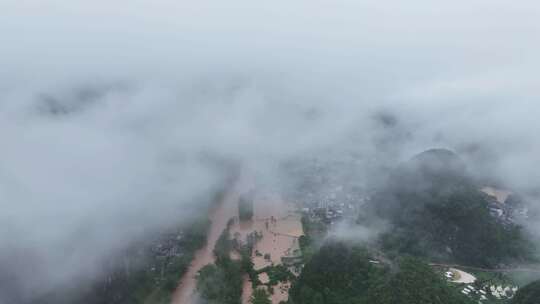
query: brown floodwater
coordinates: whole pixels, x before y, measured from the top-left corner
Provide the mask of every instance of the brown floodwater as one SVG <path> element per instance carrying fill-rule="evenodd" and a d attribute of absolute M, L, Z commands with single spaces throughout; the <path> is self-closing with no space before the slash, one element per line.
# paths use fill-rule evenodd
<path fill-rule="evenodd" d="M 209 215 L 211 221 L 211 225 L 207 237 L 207 244 L 203 248 L 196 252 L 195 257 L 188 270 L 181 279 L 179 286 L 173 295 L 172 304 L 194 304 L 196 287 L 196 277 L 200 269 L 206 265 L 214 263 L 215 258 L 213 252 L 216 242 L 223 231 L 226 227 L 228 221 L 237 215 L 238 209 L 238 200 L 240 195 L 247 192 L 251 186 L 251 182 L 243 173 L 234 186 L 226 193 L 221 202 L 216 205 Z"/>
<path fill-rule="evenodd" d="M 290 255 L 293 250 L 299 249 L 298 238 L 303 232 L 299 214 L 295 214 L 293 206 L 283 201 L 279 194 L 254 195 L 254 219 L 250 221 L 238 222 L 238 202 L 240 195 L 253 190 L 254 182 L 252 178 L 243 172 L 237 182 L 225 196 L 221 202 L 211 211 L 210 216 L 212 223 L 208 233 L 206 246 L 197 252 L 188 270 L 181 280 L 180 284 L 173 296 L 172 304 L 194 304 L 196 291 L 196 276 L 199 270 L 206 265 L 214 262 L 213 250 L 216 242 L 230 219 L 235 218 L 235 222 L 231 229 L 231 235 L 245 241 L 247 235 L 253 231 L 257 231 L 262 234 L 262 238 L 256 243 L 252 257 L 255 269 L 259 269 L 272 264 L 281 264 L 281 257 Z M 289 283 L 281 283 L 274 287 L 275 293 L 270 297 L 273 304 L 288 300 Z M 248 304 L 253 291 L 249 277 L 245 274 L 243 281 L 242 304 Z M 255 250 L 262 254 L 270 254 L 270 259 L 266 260 L 261 256 L 255 255 Z M 233 252 L 231 256 L 234 260 L 239 258 L 238 254 Z"/>
<path fill-rule="evenodd" d="M 252 259 L 254 263 L 254 268 L 258 270 L 268 266 L 281 264 L 281 257 L 291 255 L 294 250 L 299 249 L 298 242 L 298 237 L 303 235 L 302 227 L 299 215 L 294 212 L 295 207 L 284 201 L 278 193 L 262 195 L 255 195 L 254 204 L 254 221 L 236 223 L 232 228 L 231 232 L 243 240 L 250 233 L 254 231 L 261 233 L 262 237 L 255 245 L 252 255 Z M 291 283 L 280 283 L 274 287 L 274 293 L 270 297 L 272 304 L 277 304 L 288 299 L 288 290 Z M 244 280 L 244 286 L 242 296 L 242 304 L 248 304 L 253 291 L 250 280 L 246 277 Z M 269 275 L 263 272 L 260 276 L 265 280 Z M 264 254 L 270 254 L 270 260 L 264 258 Z M 259 252 L 262 256 L 258 256 L 255 252 Z"/>
<path fill-rule="evenodd" d="M 244 275 L 243 280 L 242 300 L 242 304 L 250 304 L 251 296 L 253 292 L 252 284 L 250 280 L 249 281 L 249 277 L 246 273 L 246 275 Z"/>

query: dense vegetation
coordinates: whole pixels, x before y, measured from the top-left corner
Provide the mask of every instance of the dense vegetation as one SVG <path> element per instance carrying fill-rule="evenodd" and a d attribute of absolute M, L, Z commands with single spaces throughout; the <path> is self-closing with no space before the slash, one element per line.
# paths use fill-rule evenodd
<path fill-rule="evenodd" d="M 444 150 L 431 150 L 418 156 L 397 170 L 390 179 L 387 186 L 376 194 L 369 203 L 367 216 L 362 217 L 358 220 L 369 224 L 374 215 L 391 223 L 391 229 L 381 237 L 381 245 L 386 252 L 426 257 L 439 261 L 448 261 L 483 267 L 495 267 L 501 264 L 529 258 L 531 246 L 524 236 L 519 226 L 509 223 L 502 224 L 497 219 L 490 215 L 486 196 L 479 191 L 477 186 L 465 173 L 464 165 L 454 153 Z"/>
<path fill-rule="evenodd" d="M 107 277 L 96 281 L 92 284 L 84 284 L 84 286 L 70 286 L 64 290 L 60 290 L 42 297 L 31 303 L 42 304 L 69 304 L 74 303 L 97 304 L 131 304 L 144 303 L 161 304 L 170 303 L 171 296 L 189 265 L 196 250 L 204 246 L 209 222 L 206 218 L 199 218 L 188 223 L 179 230 L 149 237 L 152 241 L 135 244 L 126 250 L 123 255 L 110 261 L 111 269 L 106 269 Z M 173 255 L 167 255 L 162 252 L 158 253 L 155 250 L 156 245 L 163 242 L 181 251 Z M 182 237 L 177 239 L 178 231 L 182 231 Z"/>
<path fill-rule="evenodd" d="M 235 243 L 230 239 L 230 228 L 233 223 L 231 219 L 217 241 L 214 250 L 214 254 L 216 258 L 215 264 L 209 264 L 202 268 L 199 272 L 197 280 L 197 289 L 200 295 L 200 302 L 207 304 L 240 304 L 242 289 L 242 275 L 246 272 L 244 268 L 252 265 L 243 260 L 237 261 L 230 259 L 231 252 L 234 248 Z"/>
<path fill-rule="evenodd" d="M 315 254 L 305 266 L 300 277 L 293 285 L 290 291 L 291 302 L 298 304 L 348 303 L 355 302 L 361 303 L 367 301 L 367 290 L 371 288 L 384 278 L 387 269 L 379 268 L 369 263 L 369 257 L 366 251 L 361 248 L 352 248 L 340 242 L 330 242 L 321 247 L 319 251 Z"/>
<path fill-rule="evenodd" d="M 251 303 L 254 304 L 272 304 L 272 302 L 270 301 L 268 293 L 263 289 L 255 289 L 250 300 Z"/>
<path fill-rule="evenodd" d="M 215 264 L 210 264 L 204 267 L 200 270 L 197 285 L 197 289 L 201 296 L 201 302 L 209 304 L 240 304 L 240 300 L 242 291 L 242 270 L 239 262 L 228 259 Z"/>
<path fill-rule="evenodd" d="M 370 262 L 370 255 L 366 249 L 359 247 L 352 247 L 336 241 L 331 241 L 323 245 L 320 249 L 306 265 L 301 275 L 294 284 L 290 292 L 290 303 L 299 304 L 343 304 L 347 303 L 364 304 L 408 303 L 420 304 L 424 303 L 429 304 L 441 303 L 448 304 L 469 303 L 468 300 L 451 287 L 427 265 L 413 258 L 402 258 L 396 267 Z"/>
<path fill-rule="evenodd" d="M 510 303 L 515 304 L 536 304 L 540 303 L 540 280 L 534 282 L 527 285 L 519 290 L 516 294 L 512 302 Z"/>
<path fill-rule="evenodd" d="M 168 303 L 173 292 L 176 288 L 182 276 L 187 270 L 193 258 L 194 252 L 205 245 L 207 228 L 210 223 L 206 220 L 193 221 L 184 231 L 184 237 L 178 241 L 178 246 L 182 248 L 183 254 L 178 256 L 160 257 L 150 254 L 145 262 L 146 265 L 156 265 L 151 268 L 147 267 L 139 270 L 128 276 L 123 280 L 116 280 L 114 285 L 104 290 L 98 290 L 102 300 L 95 303 L 145 303 L 149 302 L 156 303 Z"/>
<path fill-rule="evenodd" d="M 299 237 L 299 246 L 302 253 L 303 261 L 306 262 L 310 260 L 317 250 L 316 243 L 325 237 L 327 228 L 325 224 L 321 222 L 317 221 L 311 221 L 308 216 L 304 214 L 301 219 L 302 226 L 304 235 Z"/>
<path fill-rule="evenodd" d="M 455 288 L 449 286 L 447 282 L 442 279 L 440 275 L 436 273 L 426 264 L 417 259 L 411 258 L 403 258 L 399 264 L 399 272 L 391 277 L 385 284 L 378 287 L 374 292 L 369 295 L 370 299 L 369 303 L 380 304 L 406 303 L 423 304 L 459 304 L 472 303 L 469 299 L 460 294 Z"/>

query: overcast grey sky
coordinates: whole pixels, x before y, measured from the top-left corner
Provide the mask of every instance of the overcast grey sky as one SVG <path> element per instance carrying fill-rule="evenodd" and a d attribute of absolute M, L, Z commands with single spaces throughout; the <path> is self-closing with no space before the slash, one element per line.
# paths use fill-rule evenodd
<path fill-rule="evenodd" d="M 392 112 L 410 136 L 395 146 L 397 160 L 434 146 L 463 150 L 477 144 L 490 157 L 479 165 L 516 187 L 536 187 L 539 182 L 540 141 L 539 104 L 540 3 L 531 0 L 407 1 L 246 1 L 120 0 L 114 1 L 0 0 L 0 248 L 22 248 L 42 258 L 41 270 L 24 279 L 28 289 L 46 289 L 92 269 L 99 258 L 115 251 L 118 239 L 135 239 L 134 223 L 156 228 L 175 221 L 166 211 L 206 193 L 216 180 L 216 172 L 198 157 L 207 152 L 263 167 L 290 156 L 347 142 L 347 148 L 376 154 L 373 142 L 381 132 L 370 118 L 376 111 Z M 83 245 L 73 234 L 82 226 L 90 232 Z M 78 248 L 67 257 L 64 249 L 67 245 Z M 60 105 L 65 113 L 56 114 L 51 104 Z M 91 256 L 83 266 L 78 262 L 86 255 Z M 347 140 L 354 133 L 354 142 Z"/>

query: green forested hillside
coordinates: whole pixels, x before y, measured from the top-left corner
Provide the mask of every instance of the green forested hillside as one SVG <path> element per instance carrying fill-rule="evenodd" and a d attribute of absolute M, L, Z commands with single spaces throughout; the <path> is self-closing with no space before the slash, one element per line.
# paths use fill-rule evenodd
<path fill-rule="evenodd" d="M 387 184 L 372 198 L 365 216 L 370 218 L 374 215 L 390 223 L 390 230 L 381 236 L 381 244 L 386 253 L 409 254 L 428 258 L 438 261 L 447 261 L 483 267 L 495 267 L 503 263 L 527 260 L 532 247 L 523 234 L 519 226 L 509 223 L 502 223 L 490 214 L 486 196 L 478 190 L 478 186 L 467 175 L 463 164 L 454 153 L 444 150 L 430 150 L 419 155 L 395 171 Z M 361 216 L 359 221 L 367 221 Z"/>
<path fill-rule="evenodd" d="M 515 304 L 539 304 L 540 302 L 540 280 L 539 280 L 525 286 L 517 292 L 512 302 L 510 303 Z"/>
<path fill-rule="evenodd" d="M 470 303 L 468 299 L 464 297 L 451 287 L 427 265 L 414 258 L 403 258 L 395 265 L 385 265 L 371 261 L 367 250 L 360 247 L 351 247 L 339 242 L 331 241 L 322 246 L 321 250 L 315 254 L 305 267 L 300 277 L 294 284 L 290 293 L 290 302 L 297 304 L 343 304 L 347 303 L 364 304 L 388 304 L 392 303 L 429 304 L 465 304 Z"/>

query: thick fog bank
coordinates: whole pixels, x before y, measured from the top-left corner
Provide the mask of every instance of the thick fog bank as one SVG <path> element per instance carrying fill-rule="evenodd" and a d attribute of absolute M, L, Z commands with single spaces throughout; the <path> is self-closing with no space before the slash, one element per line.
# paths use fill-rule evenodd
<path fill-rule="evenodd" d="M 281 161 L 330 150 L 339 155 L 354 153 L 366 162 L 396 164 L 429 147 L 445 147 L 461 153 L 478 176 L 491 177 L 518 189 L 535 189 L 539 186 L 540 136 L 538 92 L 540 5 L 534 1 L 455 1 L 448 3 L 416 0 L 401 4 L 389 1 L 275 1 L 264 3 L 237 0 L 220 3 L 208 1 L 5 1 L 0 2 L 0 252 L 0 271 L 14 275 L 7 279 L 20 294 L 37 296 L 78 277 L 91 276 L 101 259 L 115 253 L 148 230 L 156 230 L 179 223 L 197 211 L 197 204 L 220 183 L 226 173 L 209 158 L 240 162 L 267 176 Z M 28 259 L 36 266 L 19 268 Z"/>

